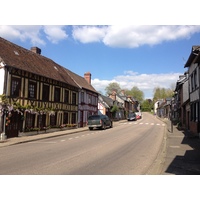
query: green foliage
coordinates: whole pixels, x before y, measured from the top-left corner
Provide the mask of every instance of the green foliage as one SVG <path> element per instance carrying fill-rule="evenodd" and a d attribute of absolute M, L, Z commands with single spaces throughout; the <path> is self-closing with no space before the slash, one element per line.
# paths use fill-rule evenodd
<path fill-rule="evenodd" d="M 112 113 L 114 113 L 118 111 L 120 109 L 115 105 L 114 105 L 111 110 Z"/>
<path fill-rule="evenodd" d="M 151 111 L 153 108 L 153 102 L 151 100 L 147 99 L 146 100 L 142 102 L 141 107 L 142 111 L 145 112 L 151 112 Z"/>
<path fill-rule="evenodd" d="M 121 89 L 120 85 L 116 82 L 113 82 L 109 84 L 105 89 L 107 95 L 112 93 L 113 91 L 113 90 L 117 92 L 115 93 L 119 93 L 121 90 Z"/>
<path fill-rule="evenodd" d="M 3 95 L 0 95 L 0 102 L 2 102 L 4 104 L 8 104 L 8 99 L 5 94 L 1 94 Z"/>
<path fill-rule="evenodd" d="M 168 88 L 169 89 L 157 87 L 155 88 L 154 89 L 154 97 L 153 98 L 154 102 L 160 99 L 166 99 L 168 97 L 173 97 L 174 91 L 173 90 Z"/>
<path fill-rule="evenodd" d="M 142 102 L 143 102 L 144 98 L 144 94 L 143 91 L 142 91 L 136 86 L 134 86 L 131 90 L 127 90 L 125 91 L 126 95 L 129 95 L 136 99 L 137 101 Z"/>

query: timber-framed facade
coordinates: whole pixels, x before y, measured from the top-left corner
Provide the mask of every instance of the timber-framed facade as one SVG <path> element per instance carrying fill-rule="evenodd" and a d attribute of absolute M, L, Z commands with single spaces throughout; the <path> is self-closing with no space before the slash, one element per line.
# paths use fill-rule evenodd
<path fill-rule="evenodd" d="M 66 72 L 64 68 L 53 61 L 41 55 L 36 52 L 32 52 L 7 41 L 0 37 L 0 59 L 1 63 L 0 72 L 3 84 L 0 89 L 0 93 L 6 98 L 0 102 L 1 106 L 1 111 L 0 124 L 1 132 L 5 132 L 8 137 L 17 137 L 19 133 L 32 129 L 38 130 L 45 129 L 49 127 L 59 127 L 64 124 L 77 125 L 78 121 L 78 113 L 79 87 Z"/>

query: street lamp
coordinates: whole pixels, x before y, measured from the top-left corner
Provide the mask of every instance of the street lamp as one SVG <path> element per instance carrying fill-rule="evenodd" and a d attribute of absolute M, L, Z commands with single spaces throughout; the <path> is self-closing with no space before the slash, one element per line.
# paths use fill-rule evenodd
<path fill-rule="evenodd" d="M 171 100 L 170 107 L 170 113 L 171 113 L 170 117 L 171 125 L 171 133 L 173 133 L 173 119 L 172 115 L 173 111 L 173 105 L 172 107 L 174 100 L 174 96 Z"/>

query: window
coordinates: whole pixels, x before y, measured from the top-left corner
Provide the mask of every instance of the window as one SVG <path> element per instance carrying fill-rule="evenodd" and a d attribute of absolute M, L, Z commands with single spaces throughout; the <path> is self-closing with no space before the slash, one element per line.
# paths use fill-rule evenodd
<path fill-rule="evenodd" d="M 76 113 L 72 113 L 72 124 L 76 124 Z"/>
<path fill-rule="evenodd" d="M 84 92 L 81 92 L 81 103 L 85 102 L 84 101 Z"/>
<path fill-rule="evenodd" d="M 35 114 L 27 113 L 26 114 L 26 128 L 33 128 L 34 126 L 35 118 Z"/>
<path fill-rule="evenodd" d="M 51 115 L 50 118 L 50 124 L 51 126 L 55 126 L 56 124 L 57 113 L 54 114 L 56 115 Z"/>
<path fill-rule="evenodd" d="M 72 96 L 72 104 L 75 105 L 76 105 L 76 93 L 73 93 Z"/>
<path fill-rule="evenodd" d="M 69 103 L 69 90 L 65 90 L 64 99 L 64 103 Z"/>
<path fill-rule="evenodd" d="M 21 83 L 21 79 L 19 78 L 14 78 L 13 76 L 11 83 L 11 96 L 14 97 L 19 97 L 20 95 Z"/>
<path fill-rule="evenodd" d="M 60 88 L 55 87 L 54 96 L 54 101 L 56 102 L 60 102 Z"/>
<path fill-rule="evenodd" d="M 36 92 L 37 88 L 36 90 L 37 85 L 36 82 L 31 82 L 30 80 L 29 84 L 28 93 L 28 97 L 31 98 L 36 98 Z"/>
<path fill-rule="evenodd" d="M 68 123 L 69 116 L 67 112 L 65 112 L 64 115 L 63 123 L 65 124 L 69 124 Z"/>
<path fill-rule="evenodd" d="M 91 95 L 89 93 L 88 98 L 88 104 L 91 104 Z"/>
<path fill-rule="evenodd" d="M 197 86 L 197 74 L 195 69 L 194 74 L 194 87 L 196 90 Z"/>
<path fill-rule="evenodd" d="M 49 85 L 47 85 L 43 84 L 43 92 L 42 96 L 43 94 L 42 99 L 44 101 L 49 101 Z"/>

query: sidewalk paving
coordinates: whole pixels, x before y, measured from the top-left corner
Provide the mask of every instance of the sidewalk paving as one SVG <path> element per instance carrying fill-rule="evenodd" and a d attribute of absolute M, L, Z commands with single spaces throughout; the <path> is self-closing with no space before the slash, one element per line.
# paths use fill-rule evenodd
<path fill-rule="evenodd" d="M 165 120 L 166 126 L 166 131 L 164 139 L 165 147 L 163 150 L 162 155 L 165 157 L 162 161 L 162 168 L 160 174 L 165 175 L 200 175 L 200 139 L 197 137 L 192 137 L 190 133 L 186 131 L 182 130 L 178 130 L 177 126 L 173 126 L 173 131 L 171 131 L 171 123 L 169 120 Z"/>
<path fill-rule="evenodd" d="M 157 159 L 156 160 L 148 174 L 171 175 L 200 175 L 200 139 L 197 137 L 193 137 L 187 132 L 180 130 L 178 130 L 176 126 L 173 126 L 173 132 L 171 132 L 171 123 L 168 119 L 163 120 L 166 124 L 166 128 L 165 135 L 163 140 L 163 144 Z M 55 132 L 39 134 L 31 136 L 25 136 L 13 138 L 6 139 L 5 141 L 0 141 L 0 148 L 3 147 L 22 143 L 54 137 L 71 134 L 88 130 L 87 126 L 82 128 L 75 129 L 59 131 Z M 113 122 L 117 123 L 124 122 L 123 121 Z"/>

